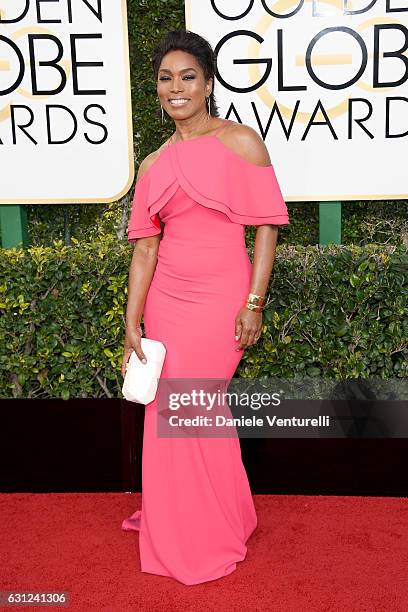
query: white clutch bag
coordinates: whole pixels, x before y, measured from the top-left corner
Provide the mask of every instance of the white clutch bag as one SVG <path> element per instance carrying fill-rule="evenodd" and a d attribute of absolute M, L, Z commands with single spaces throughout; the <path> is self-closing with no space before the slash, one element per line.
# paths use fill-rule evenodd
<path fill-rule="evenodd" d="M 142 363 L 135 351 L 132 352 L 128 361 L 126 368 L 126 372 L 122 388 L 122 394 L 126 400 L 142 404 L 144 405 L 152 401 L 155 397 L 159 379 L 162 369 L 166 352 L 166 349 L 163 343 L 159 341 L 141 337 L 141 348 L 146 356 L 147 364 Z"/>

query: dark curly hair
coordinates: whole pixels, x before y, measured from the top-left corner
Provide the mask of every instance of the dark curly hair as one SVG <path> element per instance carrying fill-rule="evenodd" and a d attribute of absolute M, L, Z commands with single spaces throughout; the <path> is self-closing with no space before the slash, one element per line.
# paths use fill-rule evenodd
<path fill-rule="evenodd" d="M 205 80 L 212 79 L 213 83 L 212 92 L 210 95 L 210 116 L 219 117 L 219 111 L 214 94 L 216 65 L 216 56 L 210 44 L 206 39 L 194 32 L 184 29 L 180 29 L 167 32 L 153 50 L 152 59 L 152 66 L 155 80 L 157 83 L 159 69 L 163 58 L 169 51 L 176 50 L 181 50 L 194 56 L 203 70 Z"/>

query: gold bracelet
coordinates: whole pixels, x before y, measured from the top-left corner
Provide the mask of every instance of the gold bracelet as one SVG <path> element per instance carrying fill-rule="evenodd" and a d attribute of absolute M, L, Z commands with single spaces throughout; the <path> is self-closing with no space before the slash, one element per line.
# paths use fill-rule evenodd
<path fill-rule="evenodd" d="M 252 293 L 249 293 L 246 305 L 246 307 L 250 310 L 258 313 L 263 311 L 265 307 L 266 301 L 266 296 L 263 296 Z"/>

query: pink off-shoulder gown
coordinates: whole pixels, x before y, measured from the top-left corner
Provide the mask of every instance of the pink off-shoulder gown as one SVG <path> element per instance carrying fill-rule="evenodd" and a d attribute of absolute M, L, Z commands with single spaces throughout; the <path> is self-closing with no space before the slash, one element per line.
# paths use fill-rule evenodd
<path fill-rule="evenodd" d="M 214 134 L 166 145 L 149 169 L 137 181 L 128 228 L 128 242 L 161 233 L 160 218 L 165 224 L 158 252 L 158 261 L 145 303 L 144 326 L 146 338 L 161 340 L 167 349 L 161 378 L 214 378 L 231 379 L 244 351 L 236 351 L 235 318 L 250 292 L 251 264 L 245 244 L 245 225 L 289 224 L 288 213 L 272 166 L 258 166 L 246 160 L 229 148 Z M 163 438 L 157 434 L 157 396 L 145 409 L 142 461 L 142 508 L 123 521 L 122 530 L 138 530 L 141 572 L 171 577 L 188 586 L 221 578 L 233 572 L 246 555 L 248 539 L 257 526 L 257 517 L 245 468 L 242 462 L 239 437 Z"/>

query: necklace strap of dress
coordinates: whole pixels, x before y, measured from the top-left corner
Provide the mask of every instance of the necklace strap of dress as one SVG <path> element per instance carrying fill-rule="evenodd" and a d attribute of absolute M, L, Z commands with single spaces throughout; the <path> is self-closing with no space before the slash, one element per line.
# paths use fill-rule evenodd
<path fill-rule="evenodd" d="M 217 127 L 213 133 L 213 135 L 214 135 L 218 134 L 229 122 L 228 120 L 224 120 L 218 128 Z"/>

